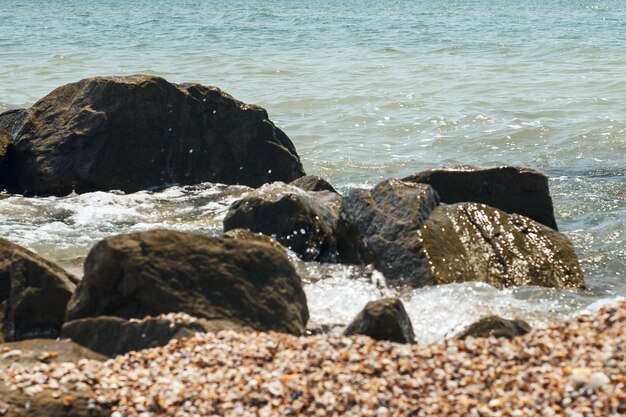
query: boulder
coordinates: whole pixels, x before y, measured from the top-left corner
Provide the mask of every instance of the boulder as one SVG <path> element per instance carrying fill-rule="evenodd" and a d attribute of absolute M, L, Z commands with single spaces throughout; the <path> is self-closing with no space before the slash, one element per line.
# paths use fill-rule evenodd
<path fill-rule="evenodd" d="M 113 357 L 130 351 L 134 351 L 166 345 L 172 339 L 177 338 L 190 337 L 197 333 L 212 332 L 223 330 L 229 330 L 246 331 L 251 329 L 240 326 L 231 321 L 208 320 L 182 316 L 184 317 L 177 320 L 166 316 L 160 317 L 128 320 L 118 317 L 107 316 L 79 319 L 65 323 L 62 329 L 62 336 L 103 355 Z"/>
<path fill-rule="evenodd" d="M 563 289 L 584 288 L 584 279 L 573 246 L 566 236 L 550 228 L 521 215 L 509 214 L 495 208 L 476 203 L 460 203 L 453 205 L 442 205 L 434 210 L 414 237 L 421 247 L 427 269 L 424 280 L 439 284 L 472 281 L 482 281 L 498 288 L 513 286 L 533 285 Z"/>
<path fill-rule="evenodd" d="M 0 238 L 0 301 L 3 305 L 3 313 L 2 332 L 5 340 L 10 341 L 40 337 L 57 337 L 64 320 L 66 306 L 75 289 L 78 280 L 61 268 L 26 249 Z"/>
<path fill-rule="evenodd" d="M 240 102 L 217 88 L 193 84 L 172 84 L 159 77 L 135 75 L 123 77 L 96 77 L 65 85 L 55 90 L 28 109 L 23 125 L 16 137 L 8 171 L 17 188 L 12 191 L 40 195 L 65 195 L 75 191 L 79 193 L 101 190 L 118 190 L 130 192 L 173 184 L 194 184 L 207 181 L 256 187 L 272 181 L 291 181 L 304 175 L 300 160 L 290 139 L 270 121 L 265 109 Z"/>
<path fill-rule="evenodd" d="M 26 116 L 28 110 L 22 109 L 14 109 L 1 113 L 0 114 L 0 129 L 4 129 L 12 135 L 13 137 L 17 135 L 22 126 Z"/>
<path fill-rule="evenodd" d="M 386 298 L 380 300 L 369 302 L 365 307 L 355 318 L 349 325 L 343 333 L 347 336 L 359 334 L 366 335 L 376 340 L 386 340 L 401 343 L 415 343 L 414 334 L 411 322 L 401 301 L 397 298 Z"/>
<path fill-rule="evenodd" d="M 508 320 L 494 315 L 482 317 L 479 321 L 472 324 L 462 331 L 456 338 L 457 339 L 462 340 L 468 337 L 483 338 L 491 337 L 513 339 L 511 338 L 524 335 L 530 332 L 531 328 L 524 320 Z"/>
<path fill-rule="evenodd" d="M 337 194 L 339 194 L 332 185 L 322 178 L 318 176 L 307 175 L 290 182 L 290 184 L 306 191 L 328 191 Z"/>
<path fill-rule="evenodd" d="M 438 195 L 429 185 L 388 179 L 370 190 L 355 189 L 343 198 L 340 214 L 338 245 L 341 258 L 346 262 L 372 264 L 385 275 L 389 282 L 408 283 L 416 287 L 457 282 L 482 281 L 499 288 L 511 286 L 534 285 L 558 288 L 583 288 L 584 281 L 573 246 L 566 236 L 529 218 L 477 203 L 461 203 L 453 205 L 438 204 Z"/>
<path fill-rule="evenodd" d="M 108 237 L 94 246 L 85 260 L 84 276 L 67 308 L 66 321 L 105 315 L 129 319 L 174 312 L 182 312 L 212 321 L 231 321 L 236 325 L 264 331 L 271 330 L 302 335 L 306 327 L 308 311 L 300 278 L 284 253 L 268 244 L 256 241 L 216 237 L 166 230 L 153 230 Z"/>
<path fill-rule="evenodd" d="M 494 207 L 509 213 L 515 213 L 528 217 L 553 229 L 558 230 L 554 214 L 552 199 L 549 191 L 548 178 L 543 174 L 532 169 L 507 166 L 492 168 L 479 168 L 468 166 L 436 169 L 426 171 L 404 178 L 403 181 L 429 184 L 437 191 L 443 203 L 450 204 L 462 202 L 478 202 Z"/>
<path fill-rule="evenodd" d="M 393 179 L 381 182 L 371 190 L 353 189 L 343 198 L 340 211 L 339 242 L 340 256 L 344 262 L 353 263 L 373 264 L 389 281 L 399 283 L 405 282 L 417 287 L 435 283 L 429 273 L 429 266 L 421 250 L 421 243 L 416 237 L 416 233 L 438 204 L 438 196 L 429 185 L 398 181 Z"/>
<path fill-rule="evenodd" d="M 0 416 L 5 417 L 111 417 L 113 410 L 113 404 L 100 404 L 94 401 L 92 392 L 82 389 L 76 389 L 75 384 L 69 383 L 63 386 L 63 392 L 47 389 L 31 395 L 20 391 L 14 391 L 0 382 Z"/>
<path fill-rule="evenodd" d="M 231 206 L 224 220 L 224 230 L 228 231 L 232 229 L 241 228 L 275 237 L 277 241 L 294 252 L 305 261 L 336 261 L 337 254 L 336 231 L 338 223 L 341 197 L 335 193 L 327 191 L 307 192 L 293 185 L 278 182 L 272 184 L 268 184 L 252 192 Z"/>

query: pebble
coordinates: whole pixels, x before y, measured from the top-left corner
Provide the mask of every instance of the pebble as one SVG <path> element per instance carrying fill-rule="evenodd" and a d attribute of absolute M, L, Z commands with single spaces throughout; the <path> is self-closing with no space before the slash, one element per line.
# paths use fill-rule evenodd
<path fill-rule="evenodd" d="M 53 388 L 67 399 L 78 384 L 91 395 L 94 404 L 114 404 L 111 417 L 279 416 L 624 416 L 626 410 L 626 302 L 511 340 L 490 338 L 447 341 L 439 344 L 407 346 L 384 341 L 378 342 L 364 336 L 345 337 L 338 335 L 303 337 L 274 333 L 242 334 L 230 331 L 200 334 L 188 339 L 173 340 L 163 347 L 128 353 L 105 362 L 83 360 L 76 364 L 42 364 L 26 369 L 11 367 L 0 375 L 0 381 L 16 391 L 30 393 Z M 192 320 L 176 313 L 171 320 Z"/>

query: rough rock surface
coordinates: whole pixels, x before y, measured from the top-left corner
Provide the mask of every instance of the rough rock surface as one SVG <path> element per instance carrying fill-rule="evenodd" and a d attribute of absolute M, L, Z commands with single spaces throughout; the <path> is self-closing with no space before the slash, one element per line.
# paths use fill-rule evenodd
<path fill-rule="evenodd" d="M 381 182 L 371 190 L 354 189 L 342 200 L 339 236 L 340 256 L 345 262 L 372 264 L 392 282 L 407 282 L 415 286 L 421 286 L 435 283 L 428 274 L 429 268 L 422 252 L 420 243 L 416 238 L 416 232 L 438 204 L 438 196 L 429 185 L 404 182 L 392 179 Z"/>
<path fill-rule="evenodd" d="M 427 280 L 437 284 L 472 281 L 482 281 L 499 288 L 511 286 L 533 285 L 558 288 L 584 288 L 583 276 L 573 246 L 566 236 L 526 217 L 515 214 L 508 214 L 500 210 L 479 203 L 460 203 L 453 205 L 442 205 L 435 209 L 416 235 L 428 268 Z"/>
<path fill-rule="evenodd" d="M 349 325 L 343 333 L 347 336 L 360 334 L 366 335 L 376 340 L 386 340 L 401 343 L 415 343 L 414 334 L 411 322 L 401 301 L 397 298 L 386 298 L 380 300 L 369 302 L 365 307 L 355 318 Z"/>
<path fill-rule="evenodd" d="M 443 203 L 451 204 L 461 202 L 478 202 L 494 207 L 509 213 L 516 213 L 530 218 L 556 230 L 557 226 L 554 214 L 552 198 L 549 191 L 548 178 L 543 174 L 532 169 L 507 166 L 486 169 L 467 166 L 446 168 L 429 170 L 404 178 L 403 181 L 423 183 L 431 185 L 438 193 Z"/>
<path fill-rule="evenodd" d="M 164 230 L 155 230 L 109 237 L 95 245 L 86 258 L 83 278 L 67 308 L 67 321 L 104 315 L 126 318 L 142 318 L 162 313 L 181 312 L 209 320 L 229 320 L 238 325 L 259 330 L 273 330 L 296 334 L 304 333 L 308 316 L 308 310 L 300 278 L 283 252 L 265 243 Z"/>
<path fill-rule="evenodd" d="M 206 181 L 257 186 L 274 181 L 291 181 L 304 175 L 302 166 L 291 140 L 268 119 L 267 112 L 262 108 L 240 102 L 216 88 L 193 84 L 172 84 L 159 77 L 136 75 L 123 77 L 96 77 L 65 85 L 55 90 L 28 109 L 24 124 L 15 139 L 13 155 L 9 162 L 9 172 L 17 187 L 14 191 L 40 195 L 64 195 L 74 191 L 78 193 L 114 189 L 129 192 L 172 184 L 194 184 Z"/>
<path fill-rule="evenodd" d="M 27 112 L 25 109 L 15 109 L 0 113 L 0 129 L 4 129 L 9 132 L 12 136 L 16 136 L 22 126 L 26 116 Z"/>
<path fill-rule="evenodd" d="M 39 337 L 57 337 L 64 320 L 66 306 L 76 287 L 77 279 L 56 265 L 20 246 L 0 238 L 0 301 L 3 305 L 4 317 L 1 329 L 5 340 L 10 341 Z"/>
<path fill-rule="evenodd" d="M 290 182 L 290 184 L 306 191 L 329 191 L 333 193 L 339 194 L 332 185 L 322 178 L 318 176 L 311 175 L 307 175 Z"/>
<path fill-rule="evenodd" d="M 468 337 L 491 337 L 512 339 L 513 337 L 525 335 L 532 329 L 524 320 L 508 320 L 494 315 L 490 315 L 482 318 L 465 329 L 456 337 L 458 340 L 462 340 Z"/>
<path fill-rule="evenodd" d="M 224 220 L 224 231 L 241 228 L 275 237 L 281 244 L 293 251 L 306 261 L 318 260 L 327 261 L 336 260 L 337 252 L 337 244 L 336 240 L 341 196 L 327 191 L 307 192 L 293 185 L 277 182 L 272 184 L 268 184 L 252 192 L 231 206 Z"/>
<path fill-rule="evenodd" d="M 81 319 L 65 323 L 62 329 L 62 336 L 103 355 L 113 357 L 130 351 L 134 351 L 166 345 L 170 340 L 175 338 L 190 337 L 196 334 L 210 331 L 231 330 L 243 331 L 251 329 L 241 327 L 230 321 L 226 321 L 199 319 L 188 317 L 188 320 L 174 320 L 163 317 L 146 318 L 142 320 L 128 320 L 118 317 L 106 316 Z"/>

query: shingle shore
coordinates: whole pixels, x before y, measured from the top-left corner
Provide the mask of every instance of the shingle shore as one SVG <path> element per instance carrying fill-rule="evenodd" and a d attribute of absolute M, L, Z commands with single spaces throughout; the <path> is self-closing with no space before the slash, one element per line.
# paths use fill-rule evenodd
<path fill-rule="evenodd" d="M 535 331 L 511 341 L 503 339 L 470 339 L 431 345 L 405 345 L 374 341 L 366 337 L 315 336 L 299 337 L 273 333 L 240 334 L 228 331 L 172 341 L 165 347 L 130 353 L 105 362 L 83 360 L 77 364 L 41 365 L 26 370 L 12 369 L 0 376 L 1 381 L 21 392 L 33 394 L 45 389 L 60 397 L 68 395 L 75 389 L 90 392 L 94 403 L 114 404 L 114 416 L 462 416 L 626 416 L 626 302 L 543 330 Z"/>

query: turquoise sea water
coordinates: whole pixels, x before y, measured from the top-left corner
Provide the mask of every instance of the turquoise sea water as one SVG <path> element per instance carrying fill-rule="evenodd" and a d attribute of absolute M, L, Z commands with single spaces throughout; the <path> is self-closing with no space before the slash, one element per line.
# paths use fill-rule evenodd
<path fill-rule="evenodd" d="M 493 311 L 543 325 L 626 294 L 626 1 L 528 1 L 522 0 L 432 1 L 232 1 L 82 0 L 28 1 L 0 0 L 0 110 L 29 106 L 59 85 L 95 75 L 144 73 L 161 75 L 173 82 L 193 81 L 217 86 L 241 100 L 265 106 L 271 117 L 294 141 L 308 173 L 323 175 L 343 190 L 356 186 L 370 187 L 382 178 L 403 176 L 432 167 L 461 164 L 488 166 L 511 164 L 534 167 L 549 175 L 559 227 L 574 241 L 590 290 L 574 293 L 529 288 L 500 291 L 479 284 L 430 288 L 403 294 L 421 341 L 437 340 L 468 320 Z M 242 192 L 238 188 L 207 185 L 125 196 L 102 192 L 63 198 L 25 199 L 15 195 L 0 201 L 0 234 L 79 271 L 81 259 L 95 241 L 109 234 L 156 227 L 168 227 L 218 234 L 225 209 Z M 303 266 L 313 321 L 318 324 L 344 324 L 367 300 L 397 291 L 376 285 L 377 275 L 361 269 L 310 264 Z M 346 297 L 352 297 L 355 308 L 344 307 Z"/>

